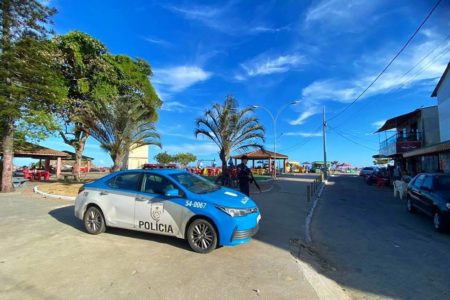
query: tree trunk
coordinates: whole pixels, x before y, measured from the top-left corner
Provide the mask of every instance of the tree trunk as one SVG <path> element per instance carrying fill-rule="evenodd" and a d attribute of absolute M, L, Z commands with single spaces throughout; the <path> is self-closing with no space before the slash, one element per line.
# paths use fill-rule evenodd
<path fill-rule="evenodd" d="M 112 172 L 114 172 L 122 170 L 123 164 L 124 154 L 117 154 L 113 157 L 113 163 L 114 163 L 112 168 Z"/>
<path fill-rule="evenodd" d="M 8 118 L 4 124 L 3 133 L 2 145 L 3 161 L 2 175 L 1 182 L 1 192 L 10 192 L 13 190 L 12 181 L 13 162 L 14 144 L 14 126 L 13 128 L 14 121 Z"/>
<path fill-rule="evenodd" d="M 82 159 L 82 155 L 84 151 L 86 141 L 89 135 L 85 132 L 83 132 L 78 142 L 74 143 L 75 153 L 75 162 L 73 166 L 72 172 L 75 176 L 75 180 L 79 183 L 81 175 L 80 167 L 81 169 Z"/>
<path fill-rule="evenodd" d="M 226 155 L 224 150 L 222 149 L 219 154 L 219 156 L 222 162 L 222 173 L 223 175 L 227 175 L 228 174 L 227 159 L 227 155 Z"/>

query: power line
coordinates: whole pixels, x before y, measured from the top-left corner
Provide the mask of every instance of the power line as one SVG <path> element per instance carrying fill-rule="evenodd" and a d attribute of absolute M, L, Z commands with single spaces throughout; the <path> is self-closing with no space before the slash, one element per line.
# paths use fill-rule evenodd
<path fill-rule="evenodd" d="M 378 150 L 367 146 L 356 141 L 352 139 L 351 139 L 344 134 L 332 127 L 328 126 L 331 130 L 343 138 L 355 144 L 365 148 L 372 151 L 378 151 Z"/>
<path fill-rule="evenodd" d="M 387 70 L 397 58 L 406 48 L 417 34 L 438 6 L 442 1 L 443 0 L 438 0 L 431 10 L 429 12 L 425 18 L 403 46 L 391 60 L 377 76 L 353 101 L 342 110 L 335 115 L 328 119 L 328 121 L 335 119 L 337 117 L 342 114 L 346 111 L 364 95 Z"/>
<path fill-rule="evenodd" d="M 389 93 L 394 90 L 402 88 L 411 82 L 418 76 L 425 71 L 440 57 L 447 52 L 450 47 L 450 44 L 446 44 L 435 56 L 431 58 L 427 64 L 423 66 L 416 72 L 409 77 L 405 78 L 411 71 L 421 64 L 421 63 L 439 48 L 434 48 L 430 51 L 423 57 L 412 67 L 403 74 L 398 80 L 399 81 L 406 78 L 399 84 L 391 88 L 383 93 Z M 370 100 L 367 100 L 364 105 L 363 105 L 357 110 L 350 115 L 354 115 L 358 113 L 370 103 Z M 336 128 L 342 126 L 345 122 L 345 120 L 334 127 Z M 450 38 L 450 35 L 444 39 L 444 42 Z"/>

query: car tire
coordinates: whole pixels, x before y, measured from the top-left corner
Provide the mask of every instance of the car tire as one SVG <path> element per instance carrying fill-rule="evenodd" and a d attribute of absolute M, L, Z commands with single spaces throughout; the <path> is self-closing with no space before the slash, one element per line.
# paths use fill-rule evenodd
<path fill-rule="evenodd" d="M 96 235 L 105 232 L 106 228 L 105 220 L 102 212 L 99 208 L 95 206 L 91 206 L 85 212 L 83 220 L 86 231 L 91 234 Z"/>
<path fill-rule="evenodd" d="M 447 223 L 446 221 L 443 217 L 441 212 L 437 209 L 436 209 L 433 215 L 433 224 L 436 231 L 442 233 L 447 231 Z"/>
<path fill-rule="evenodd" d="M 416 208 L 413 206 L 412 199 L 408 196 L 406 200 L 406 207 L 408 212 L 412 214 L 416 213 Z"/>
<path fill-rule="evenodd" d="M 215 228 L 208 220 L 202 219 L 195 219 L 189 226 L 187 230 L 187 239 L 190 246 L 192 250 L 198 253 L 205 254 L 210 252 L 217 248 L 218 240 L 218 236 Z"/>

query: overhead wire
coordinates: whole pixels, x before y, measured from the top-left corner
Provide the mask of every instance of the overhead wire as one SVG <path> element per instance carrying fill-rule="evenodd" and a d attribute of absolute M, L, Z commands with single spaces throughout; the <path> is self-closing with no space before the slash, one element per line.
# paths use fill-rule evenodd
<path fill-rule="evenodd" d="M 378 80 L 386 71 L 406 48 L 418 33 L 423 26 L 431 16 L 435 10 L 443 0 L 438 0 L 432 8 L 428 13 L 425 18 L 420 24 L 402 47 L 382 70 L 360 94 L 342 110 L 333 116 L 328 119 L 328 121 L 332 120 L 343 114 L 345 112 L 363 96 Z"/>
<path fill-rule="evenodd" d="M 358 142 L 350 138 L 343 133 L 336 129 L 332 127 L 328 126 L 331 130 L 332 131 L 340 136 L 345 139 L 355 144 L 372 151 L 378 151 L 378 149 L 372 148 Z"/>

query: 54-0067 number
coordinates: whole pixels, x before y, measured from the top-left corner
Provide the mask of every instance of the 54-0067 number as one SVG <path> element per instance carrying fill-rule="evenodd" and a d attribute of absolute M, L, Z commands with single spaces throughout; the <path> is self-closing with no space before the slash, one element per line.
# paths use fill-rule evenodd
<path fill-rule="evenodd" d="M 203 208 L 205 208 L 207 204 L 204 202 L 200 202 L 187 200 L 185 204 L 186 207 Z"/>

